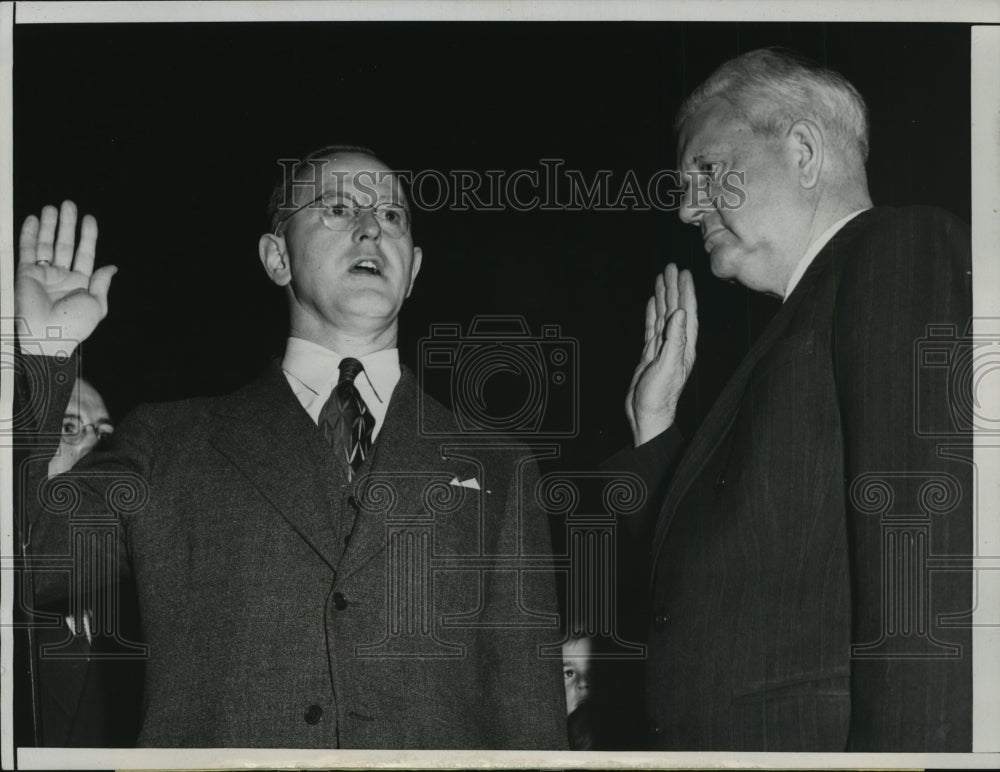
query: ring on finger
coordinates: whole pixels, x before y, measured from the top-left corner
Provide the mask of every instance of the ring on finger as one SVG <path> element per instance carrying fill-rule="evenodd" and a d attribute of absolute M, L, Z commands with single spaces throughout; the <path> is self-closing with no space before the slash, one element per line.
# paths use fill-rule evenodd
<path fill-rule="evenodd" d="M 44 259 L 40 259 L 36 261 L 37 266 L 38 265 L 49 266 L 51 265 L 51 260 Z"/>

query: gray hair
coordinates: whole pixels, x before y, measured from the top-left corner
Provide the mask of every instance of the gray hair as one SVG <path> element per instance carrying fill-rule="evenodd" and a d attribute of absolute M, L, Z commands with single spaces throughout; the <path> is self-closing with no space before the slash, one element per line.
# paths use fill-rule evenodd
<path fill-rule="evenodd" d="M 751 51 L 724 63 L 685 100 L 678 111 L 674 124 L 675 132 L 712 97 L 719 97 L 729 102 L 744 115 L 754 132 L 766 135 L 782 135 L 796 120 L 809 119 L 817 123 L 834 146 L 856 155 L 862 166 L 867 159 L 869 146 L 869 120 L 867 106 L 857 89 L 840 74 L 786 51 L 769 48 Z"/>

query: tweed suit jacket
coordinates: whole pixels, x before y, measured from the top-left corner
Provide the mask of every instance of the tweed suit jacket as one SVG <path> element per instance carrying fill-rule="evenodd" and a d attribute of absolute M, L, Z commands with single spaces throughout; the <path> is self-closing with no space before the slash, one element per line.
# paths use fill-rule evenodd
<path fill-rule="evenodd" d="M 107 573 L 131 571 L 136 579 L 143 631 L 149 647 L 140 745 L 160 747 L 565 748 L 565 701 L 558 658 L 539 658 L 539 645 L 558 641 L 554 578 L 544 567 L 550 553 L 549 527 L 534 501 L 536 466 L 528 450 L 506 442 L 430 440 L 419 431 L 455 426 L 448 411 L 418 390 L 413 374 L 404 369 L 373 452 L 352 484 L 347 482 L 318 429 L 298 403 L 276 362 L 259 379 L 229 396 L 139 407 L 117 430 L 110 450 L 92 453 L 70 472 L 44 483 L 29 471 L 27 499 L 41 502 L 32 510 L 31 555 L 37 565 L 69 553 L 74 523 L 103 518 L 117 528 L 116 550 L 100 554 Z M 52 431 L 68 397 L 71 378 L 58 378 L 74 365 L 47 358 L 44 379 L 50 395 L 42 425 Z M 37 570 L 38 590 L 65 591 L 65 574 Z M 481 490 L 449 484 L 476 478 Z"/>
<path fill-rule="evenodd" d="M 856 216 L 825 246 L 738 368 L 680 458 L 675 431 L 613 459 L 609 465 L 640 472 L 654 489 L 671 464 L 674 471 L 661 506 L 654 507 L 644 549 L 651 547 L 651 612 L 646 684 L 651 746 L 661 749 L 803 751 L 971 751 L 971 575 L 962 557 L 972 555 L 972 501 L 971 432 L 955 417 L 954 372 L 972 309 L 968 227 L 942 210 L 877 208 Z M 950 325 L 925 344 L 929 325 Z M 928 344 L 938 359 L 921 358 Z"/>

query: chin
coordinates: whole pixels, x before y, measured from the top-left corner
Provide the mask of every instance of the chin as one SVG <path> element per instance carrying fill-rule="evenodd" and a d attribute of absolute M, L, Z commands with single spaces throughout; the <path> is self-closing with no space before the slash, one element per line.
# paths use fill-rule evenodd
<path fill-rule="evenodd" d="M 343 304 L 344 311 L 351 316 L 368 319 L 379 318 L 389 318 L 398 315 L 401 306 L 383 294 L 365 292 L 354 295 Z"/>
<path fill-rule="evenodd" d="M 729 281 L 738 279 L 739 267 L 743 262 L 739 255 L 734 250 L 721 247 L 714 248 L 710 255 L 710 268 L 714 276 L 719 279 Z"/>

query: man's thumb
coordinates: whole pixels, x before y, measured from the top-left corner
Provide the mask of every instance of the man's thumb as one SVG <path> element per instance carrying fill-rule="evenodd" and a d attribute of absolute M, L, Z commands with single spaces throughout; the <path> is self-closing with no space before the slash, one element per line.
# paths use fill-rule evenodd
<path fill-rule="evenodd" d="M 117 272 L 117 267 L 112 265 L 104 266 L 94 271 L 90 279 L 89 286 L 90 293 L 99 301 L 102 310 L 102 314 L 106 315 L 108 310 L 107 298 L 112 278 Z"/>

